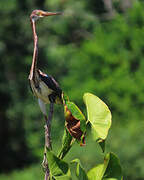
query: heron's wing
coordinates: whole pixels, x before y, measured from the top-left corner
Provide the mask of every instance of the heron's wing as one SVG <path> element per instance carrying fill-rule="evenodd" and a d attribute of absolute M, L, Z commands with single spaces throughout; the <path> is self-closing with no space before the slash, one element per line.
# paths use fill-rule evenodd
<path fill-rule="evenodd" d="M 44 102 L 40 99 L 38 97 L 38 103 L 42 112 L 45 116 L 47 116 L 46 111 L 46 106 Z"/>
<path fill-rule="evenodd" d="M 52 89 L 55 93 L 57 93 L 58 96 L 61 97 L 62 91 L 60 87 L 59 86 L 59 85 L 52 76 L 42 73 L 39 69 L 39 76 L 42 81 L 48 86 L 48 88 Z"/>

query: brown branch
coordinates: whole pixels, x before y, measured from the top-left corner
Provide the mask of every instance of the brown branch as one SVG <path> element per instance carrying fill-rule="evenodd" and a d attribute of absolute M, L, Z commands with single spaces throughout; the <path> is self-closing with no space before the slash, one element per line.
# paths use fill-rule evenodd
<path fill-rule="evenodd" d="M 50 109 L 49 114 L 47 119 L 47 116 L 44 116 L 45 118 L 46 125 L 44 126 L 45 130 L 45 143 L 44 156 L 43 163 L 42 163 L 45 170 L 45 176 L 44 180 L 50 180 L 50 171 L 48 165 L 47 156 L 46 158 L 47 148 L 52 149 L 51 134 L 51 123 L 53 114 L 53 110 L 54 104 L 52 103 L 50 103 Z"/>

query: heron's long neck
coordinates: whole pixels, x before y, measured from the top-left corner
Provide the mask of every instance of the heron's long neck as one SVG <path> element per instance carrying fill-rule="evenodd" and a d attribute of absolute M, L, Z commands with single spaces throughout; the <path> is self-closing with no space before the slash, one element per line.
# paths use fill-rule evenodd
<path fill-rule="evenodd" d="M 30 73 L 30 79 L 34 79 L 33 78 L 35 79 L 35 77 L 34 77 L 36 73 L 37 69 L 37 64 L 38 50 L 38 38 L 36 32 L 36 28 L 35 21 L 31 20 L 32 29 L 33 33 L 34 45 L 33 57 Z"/>

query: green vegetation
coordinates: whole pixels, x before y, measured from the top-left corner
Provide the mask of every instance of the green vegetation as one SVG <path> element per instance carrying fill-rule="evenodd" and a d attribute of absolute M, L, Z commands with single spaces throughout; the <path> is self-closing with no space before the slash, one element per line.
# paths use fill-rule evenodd
<path fill-rule="evenodd" d="M 19 179 L 23 180 L 30 179 L 32 180 L 37 179 L 42 179 L 40 178 L 44 175 L 43 174 L 42 170 L 39 165 L 37 166 L 32 166 L 28 168 L 24 168 L 23 170 L 19 170 L 12 172 L 14 173 L 2 175 L 1 174 L 0 179 L 3 180 L 19 180 Z"/>
<path fill-rule="evenodd" d="M 71 0 L 67 1 L 48 0 L 36 1 L 20 1 L 16 0 L 10 1 L 2 1 L 0 3 L 1 24 L 0 33 L 0 52 L 1 58 L 0 65 L 1 69 L 0 74 L 0 96 L 1 100 L 0 107 L 0 125 L 1 159 L 0 170 L 2 174 L 6 173 L 6 175 L 0 175 L 0 180 L 15 179 L 13 180 L 22 179 L 38 179 L 42 176 L 40 167 L 31 163 L 38 163 L 42 161 L 44 140 L 43 134 L 44 130 L 44 121 L 36 100 L 33 98 L 28 86 L 28 76 L 31 63 L 33 46 L 31 29 L 28 16 L 33 9 L 39 8 L 51 11 L 64 11 L 64 15 L 60 17 L 52 17 L 39 22 L 38 28 L 39 42 L 39 67 L 45 72 L 53 75 L 70 98 L 82 109 L 84 109 L 82 98 L 84 92 L 90 92 L 97 95 L 109 106 L 113 116 L 113 122 L 111 130 L 106 143 L 106 149 L 115 153 L 120 158 L 123 169 L 124 177 L 131 180 L 141 180 L 144 176 L 144 169 L 143 164 L 144 160 L 143 153 L 144 148 L 143 139 L 143 117 L 144 113 L 143 109 L 144 105 L 144 81 L 143 77 L 144 71 L 144 5 L 142 1 L 138 1 L 125 13 L 120 12 L 118 6 L 118 1 L 113 1 L 117 11 L 112 20 L 100 20 L 98 15 L 99 11 L 94 7 L 95 1 L 89 0 L 86 3 L 79 0 L 75 2 Z M 91 140 L 91 135 L 88 133 L 86 137 L 86 146 L 80 148 L 76 143 L 72 148 L 64 160 L 68 161 L 76 158 L 80 158 L 83 166 L 87 171 L 99 163 L 103 163 L 100 147 Z M 56 153 L 59 148 L 63 134 L 64 124 L 63 108 L 56 105 L 52 128 L 53 148 Z M 19 168 L 23 168 L 27 166 L 30 167 L 20 171 Z M 9 170 L 15 171 L 10 173 Z"/>
<path fill-rule="evenodd" d="M 86 93 L 84 96 L 84 101 L 86 105 L 87 109 L 87 120 L 79 109 L 74 103 L 69 101 L 65 96 L 63 97 L 64 107 L 64 112 L 66 123 L 65 121 L 66 126 L 66 130 L 64 130 L 64 135 L 62 141 L 62 147 L 59 155 L 55 155 L 53 151 L 48 148 L 46 153 L 47 155 L 47 159 L 50 172 L 49 178 L 58 180 L 59 179 L 71 180 L 75 178 L 71 175 L 70 161 L 69 163 L 62 160 L 72 147 L 75 140 L 80 141 L 81 146 L 85 145 L 86 124 L 90 123 L 92 127 L 93 137 L 95 142 L 101 143 L 104 145 L 100 145 L 104 153 L 105 149 L 105 142 L 109 129 L 111 125 L 111 113 L 109 109 L 105 103 L 96 96 L 90 93 Z M 104 163 L 98 165 L 86 172 L 84 168 L 83 168 L 79 159 L 75 159 L 71 161 L 71 163 L 77 163 L 76 171 L 76 175 L 79 180 L 93 180 L 91 179 L 101 180 L 106 179 L 104 180 L 111 179 L 122 180 L 123 178 L 122 173 L 122 169 L 119 161 L 117 157 L 112 153 L 108 153 L 104 158 Z"/>

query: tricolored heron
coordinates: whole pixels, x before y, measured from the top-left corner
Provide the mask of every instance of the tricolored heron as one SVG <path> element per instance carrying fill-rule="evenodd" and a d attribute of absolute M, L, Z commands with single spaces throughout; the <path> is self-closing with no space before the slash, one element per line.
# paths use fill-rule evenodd
<path fill-rule="evenodd" d="M 30 18 L 30 19 L 32 27 L 34 43 L 33 57 L 32 62 L 29 78 L 31 88 L 34 95 L 38 98 L 38 102 L 41 110 L 44 115 L 45 119 L 46 119 L 46 123 L 48 131 L 50 131 L 50 121 L 51 121 L 53 113 L 53 107 L 54 103 L 62 103 L 62 91 L 59 85 L 52 76 L 46 74 L 41 71 L 37 68 L 38 49 L 38 37 L 36 33 L 36 22 L 39 18 L 49 16 L 55 15 L 59 15 L 62 14 L 58 12 L 56 13 L 51 12 L 47 12 L 40 10 L 35 10 L 31 13 Z M 49 103 L 50 105 L 50 111 L 48 117 L 47 119 L 47 117 L 45 104 L 46 104 Z M 48 148 L 51 148 L 51 142 L 48 142 L 47 143 Z M 50 137 L 48 137 L 48 141 L 50 140 Z M 50 132 L 48 133 L 50 136 Z"/>

